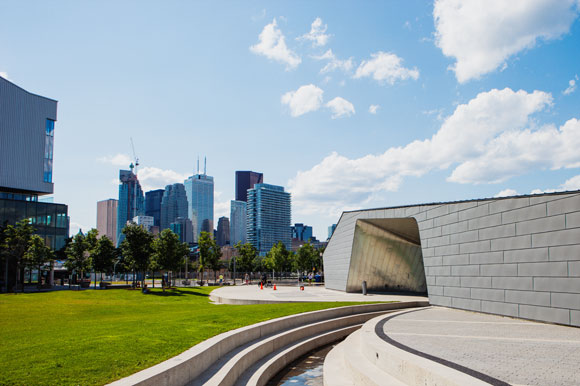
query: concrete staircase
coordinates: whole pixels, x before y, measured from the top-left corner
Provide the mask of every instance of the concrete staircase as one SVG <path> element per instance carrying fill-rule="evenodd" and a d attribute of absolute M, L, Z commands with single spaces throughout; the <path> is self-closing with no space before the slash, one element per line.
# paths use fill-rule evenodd
<path fill-rule="evenodd" d="M 486 385 L 488 384 L 469 375 L 436 362 L 411 353 L 394 346 L 378 336 L 375 330 L 377 324 L 387 317 L 394 317 L 398 314 L 407 311 L 398 311 L 387 316 L 382 315 L 369 320 L 361 328 L 350 335 L 333 349 L 329 353 L 325 359 L 323 371 L 324 385 L 329 386 L 354 386 L 415 385 L 420 386 L 434 385 L 443 386 Z"/>
<path fill-rule="evenodd" d="M 406 308 L 426 306 L 428 302 L 411 302 L 368 304 L 335 308 L 289 316 L 260 323 L 224 333 L 200 343 L 180 355 L 128 377 L 115 382 L 111 385 L 159 385 L 163 386 L 204 385 L 263 385 L 280 370 L 297 358 L 311 350 L 343 338 L 357 329 L 368 320 L 384 314 Z"/>

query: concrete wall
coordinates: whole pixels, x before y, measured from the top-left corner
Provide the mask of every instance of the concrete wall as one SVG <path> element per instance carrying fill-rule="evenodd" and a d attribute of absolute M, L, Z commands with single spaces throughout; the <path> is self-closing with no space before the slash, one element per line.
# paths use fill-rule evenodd
<path fill-rule="evenodd" d="M 405 207 L 344 212 L 324 254 L 326 288 L 346 290 L 356 222 L 361 219 L 414 217 L 418 223 L 429 298 L 432 304 L 522 318 L 580 326 L 580 191 L 572 192 L 422 205 Z"/>

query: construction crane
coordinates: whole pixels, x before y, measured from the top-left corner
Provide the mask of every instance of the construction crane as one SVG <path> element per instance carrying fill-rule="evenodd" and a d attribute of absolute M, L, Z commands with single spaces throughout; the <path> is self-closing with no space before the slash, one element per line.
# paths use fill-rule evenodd
<path fill-rule="evenodd" d="M 137 175 L 137 168 L 139 165 L 139 160 L 137 156 L 136 155 L 133 140 L 131 136 L 130 139 L 132 150 L 134 162 L 134 163 L 130 164 L 134 166 L 131 167 L 132 171 L 134 167 L 134 174 Z"/>

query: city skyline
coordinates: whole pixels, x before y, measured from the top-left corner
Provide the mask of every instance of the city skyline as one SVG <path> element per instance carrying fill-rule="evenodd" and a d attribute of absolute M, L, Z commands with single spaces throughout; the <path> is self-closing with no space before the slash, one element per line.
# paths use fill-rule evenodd
<path fill-rule="evenodd" d="M 182 182 L 194 173 L 197 156 L 208 156 L 208 173 L 215 178 L 215 220 L 230 213 L 230 201 L 235 199 L 235 170 L 259 170 L 271 184 L 282 186 L 292 194 L 293 221 L 311 225 L 316 238 L 326 240 L 328 226 L 337 223 L 343 210 L 437 202 L 580 188 L 579 121 L 580 29 L 578 1 L 527 1 L 525 7 L 504 7 L 502 1 L 487 1 L 482 9 L 476 3 L 460 8 L 450 0 L 432 2 L 379 3 L 292 2 L 239 4 L 206 2 L 161 4 L 153 2 L 81 4 L 4 1 L 5 20 L 0 27 L 0 75 L 33 94 L 50 96 L 60 103 L 54 134 L 54 159 L 46 158 L 53 164 L 54 202 L 67 204 L 71 221 L 70 234 L 96 227 L 96 202 L 118 197 L 118 172 L 139 157 L 138 175 L 144 192 Z M 46 34 L 42 28 L 47 14 L 51 15 L 51 34 Z"/>

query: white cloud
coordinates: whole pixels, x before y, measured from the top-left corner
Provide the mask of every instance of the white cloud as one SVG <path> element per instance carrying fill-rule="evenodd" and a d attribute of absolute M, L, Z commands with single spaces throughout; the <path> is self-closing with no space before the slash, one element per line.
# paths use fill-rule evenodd
<path fill-rule="evenodd" d="M 346 60 L 341 60 L 337 58 L 334 54 L 330 48 L 325 53 L 319 56 L 313 56 L 314 59 L 319 60 L 327 60 L 328 62 L 320 71 L 321 75 L 338 69 L 348 73 L 353 67 L 354 63 L 352 57 Z"/>
<path fill-rule="evenodd" d="M 360 64 L 355 73 L 354 78 L 371 77 L 380 83 L 394 84 L 397 80 L 405 80 L 410 78 L 416 80 L 419 76 L 419 72 L 416 68 L 412 69 L 409 69 L 402 66 L 403 59 L 394 54 L 379 51 L 379 52 L 371 54 L 371 59 Z"/>
<path fill-rule="evenodd" d="M 514 196 L 518 194 L 516 190 L 512 189 L 506 189 L 497 193 L 494 197 L 505 197 Z"/>
<path fill-rule="evenodd" d="M 376 114 L 378 110 L 380 107 L 381 106 L 377 105 L 372 104 L 370 105 L 368 110 L 370 114 Z"/>
<path fill-rule="evenodd" d="M 277 26 L 276 19 L 273 19 L 272 23 L 266 25 L 263 29 L 259 36 L 259 42 L 249 48 L 254 53 L 285 64 L 287 70 L 296 68 L 301 62 L 301 58 L 286 46 L 285 38 L 281 31 Z"/>
<path fill-rule="evenodd" d="M 544 190 L 540 189 L 536 189 L 532 190 L 531 194 L 536 194 L 549 193 L 565 191 L 571 191 L 580 190 L 580 175 L 577 175 L 567 180 L 556 189 L 546 189 Z"/>
<path fill-rule="evenodd" d="M 572 79 L 569 81 L 569 85 L 563 92 L 564 95 L 569 95 L 573 93 L 576 90 L 577 86 L 576 81 L 578 80 L 578 76 L 576 75 L 574 79 Z"/>
<path fill-rule="evenodd" d="M 290 91 L 284 94 L 281 98 L 281 103 L 289 106 L 290 110 L 291 116 L 296 117 L 300 116 L 306 113 L 318 110 L 321 107 L 323 99 L 323 90 L 312 84 L 302 86 L 295 91 Z"/>
<path fill-rule="evenodd" d="M 109 155 L 98 158 L 97 161 L 104 163 L 110 164 L 114 166 L 124 167 L 125 168 L 129 168 L 129 166 L 133 161 L 128 155 L 119 153 L 113 156 Z"/>
<path fill-rule="evenodd" d="M 296 38 L 299 40 L 307 40 L 312 41 L 313 47 L 318 47 L 326 45 L 331 35 L 326 34 L 327 28 L 327 24 L 323 25 L 322 19 L 318 16 L 312 23 L 310 32 L 301 36 L 302 37 Z"/>
<path fill-rule="evenodd" d="M 217 222 L 220 217 L 230 217 L 230 204 L 231 204 L 229 200 L 221 201 L 222 193 L 221 191 L 215 191 L 214 198 L 215 227 L 217 228 Z"/>
<path fill-rule="evenodd" d="M 336 97 L 324 105 L 332 111 L 332 119 L 347 117 L 351 116 L 351 115 L 355 114 L 355 109 L 352 103 L 340 97 Z"/>
<path fill-rule="evenodd" d="M 435 0 L 433 15 L 436 29 L 435 38 L 436 44 L 446 56 L 455 58 L 456 63 L 450 68 L 455 71 L 457 80 L 461 83 L 478 78 L 499 68 L 505 68 L 507 59 L 521 51 L 534 47 L 539 39 L 549 40 L 557 38 L 568 32 L 572 23 L 578 15 L 578 0 L 474 0 L 470 1 L 454 0 Z"/>
<path fill-rule="evenodd" d="M 490 183 L 504 181 L 513 176 L 544 168 L 550 169 L 580 167 L 580 121 L 571 119 L 558 129 L 549 125 L 535 130 L 528 128 L 535 125 L 531 115 L 551 106 L 552 95 L 540 91 L 528 92 L 520 90 L 516 92 L 508 88 L 502 90 L 496 89 L 481 93 L 467 103 L 458 105 L 452 115 L 443 121 L 439 130 L 429 139 L 413 141 L 405 146 L 388 148 L 382 155 L 370 154 L 357 159 L 350 159 L 333 152 L 309 170 L 299 172 L 288 184 L 299 214 L 323 213 L 334 215 L 348 208 L 360 208 L 384 197 L 385 192 L 398 190 L 405 177 L 412 176 L 419 177 L 431 171 L 453 169 L 447 180 L 462 183 Z"/>
<path fill-rule="evenodd" d="M 184 183 L 182 182 L 190 176 L 187 174 L 182 174 L 169 169 L 167 170 L 155 167 L 143 167 L 138 170 L 138 178 L 142 187 L 143 191 L 147 191 L 155 189 L 160 189 L 165 188 L 166 185 L 177 183 Z"/>

